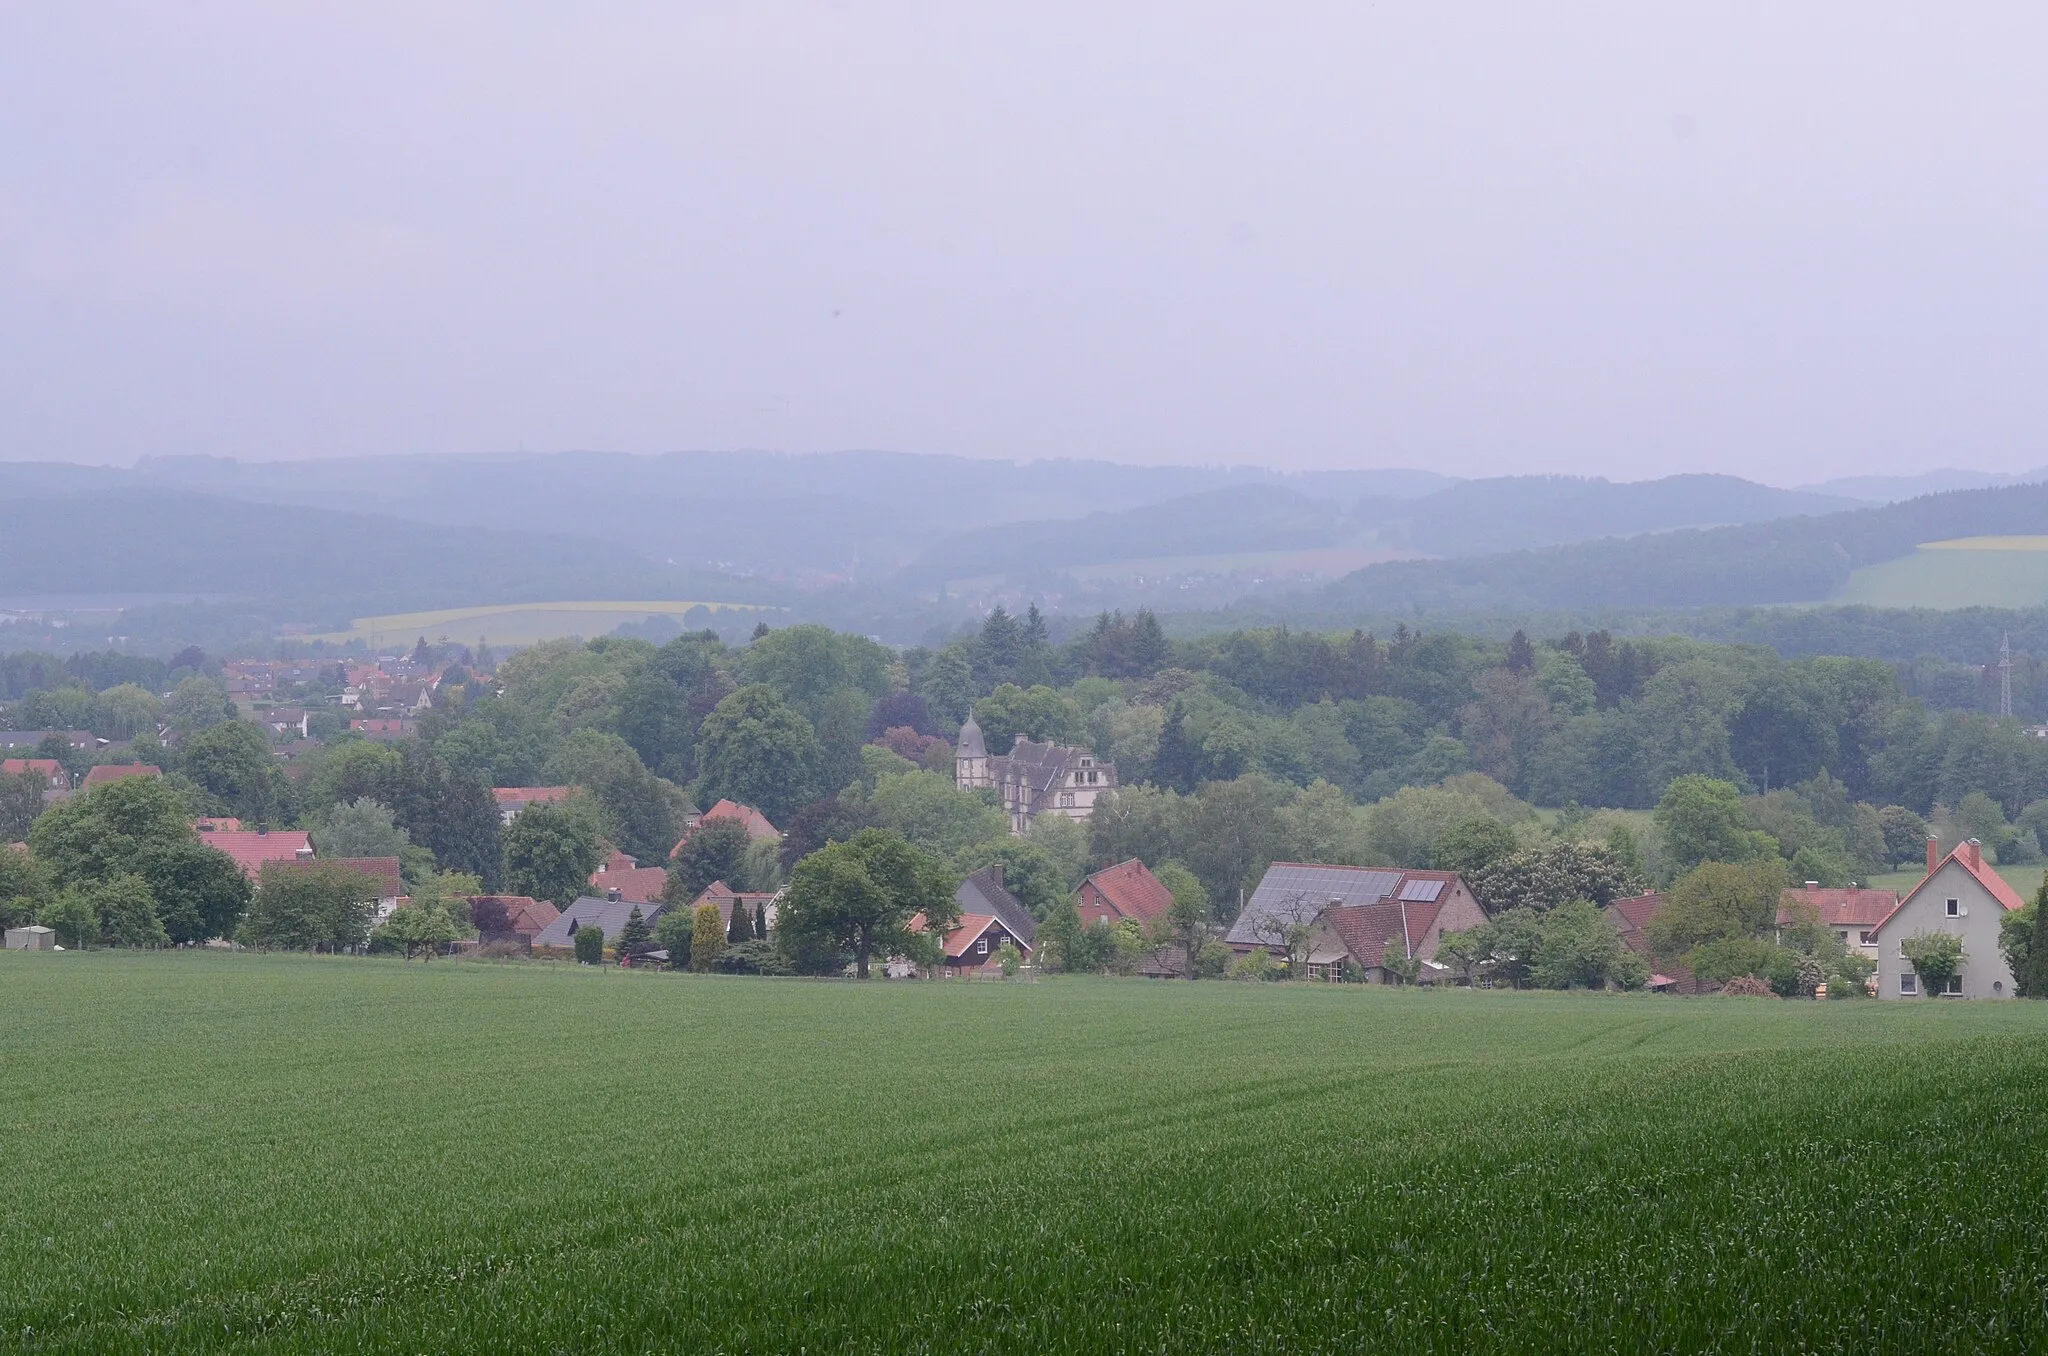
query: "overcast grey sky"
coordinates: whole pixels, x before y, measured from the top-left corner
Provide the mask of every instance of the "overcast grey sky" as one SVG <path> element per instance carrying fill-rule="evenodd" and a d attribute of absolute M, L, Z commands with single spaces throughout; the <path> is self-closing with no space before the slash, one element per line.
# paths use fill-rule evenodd
<path fill-rule="evenodd" d="M 0 3 L 0 457 L 124 461 L 143 454 L 209 452 L 254 458 L 486 450 L 871 447 L 1000 456 L 1645 475 L 1713 468 L 1777 482 L 1955 464 L 2010 470 L 2048 463 L 2048 5 L 1822 0 L 1681 4 L 1080 2 L 530 4 Z"/>

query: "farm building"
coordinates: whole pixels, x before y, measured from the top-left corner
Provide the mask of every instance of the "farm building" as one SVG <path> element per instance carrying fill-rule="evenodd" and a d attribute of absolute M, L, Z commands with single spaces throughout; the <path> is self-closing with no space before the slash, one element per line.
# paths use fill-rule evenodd
<path fill-rule="evenodd" d="M 56 950 L 55 932 L 46 926 L 29 925 L 23 927 L 6 929 L 4 933 L 4 948 L 10 950 Z"/>
<path fill-rule="evenodd" d="M 1309 978 L 1337 978 L 1347 965 L 1360 970 L 1371 983 L 1390 979 L 1384 963 L 1391 952 L 1421 963 L 1421 981 L 1427 983 L 1448 973 L 1435 959 L 1442 934 L 1484 924 L 1487 915 L 1457 873 L 1277 862 L 1270 867 L 1224 940 L 1240 956 L 1258 948 L 1283 959 L 1292 951 L 1303 956 Z"/>
<path fill-rule="evenodd" d="M 1939 860 L 1936 839 L 1928 839 L 1928 873 L 1874 929 L 1873 942 L 1876 948 L 1878 998 L 1895 999 L 1927 996 L 1902 948 L 1914 934 L 1926 931 L 1950 933 L 1963 941 L 1964 967 L 1942 996 L 1973 998 L 2007 998 L 2015 996 L 2014 978 L 2000 948 L 2000 929 L 2006 915 L 2024 906 L 2019 894 L 1984 860 L 1978 839 L 1968 840 Z"/>

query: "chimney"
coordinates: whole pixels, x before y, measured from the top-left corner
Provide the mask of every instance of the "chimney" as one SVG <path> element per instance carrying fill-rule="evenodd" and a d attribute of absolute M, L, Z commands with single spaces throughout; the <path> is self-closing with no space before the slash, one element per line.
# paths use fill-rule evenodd
<path fill-rule="evenodd" d="M 1939 838 L 1930 834 L 1927 840 L 1927 870 L 1930 875 L 1940 864 Z"/>
<path fill-rule="evenodd" d="M 1978 868 L 1982 866 L 1981 855 L 1981 841 L 1975 838 L 1969 838 L 1966 845 L 1969 865 L 1973 868 Z"/>

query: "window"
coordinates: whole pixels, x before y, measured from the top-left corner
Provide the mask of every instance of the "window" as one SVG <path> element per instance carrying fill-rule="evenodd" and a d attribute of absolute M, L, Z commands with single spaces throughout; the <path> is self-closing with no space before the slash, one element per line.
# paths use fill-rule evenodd
<path fill-rule="evenodd" d="M 1060 793 L 1059 800 L 1060 806 L 1064 808 L 1070 808 L 1074 807 L 1076 802 L 1074 794 L 1070 792 Z"/>
<path fill-rule="evenodd" d="M 1944 992 L 1949 995 L 1960 996 L 1963 992 L 1962 979 L 1960 975 L 1950 976 Z"/>
<path fill-rule="evenodd" d="M 1948 898 L 1945 904 L 1945 912 L 1947 917 L 1955 917 L 1960 916 L 1959 900 L 1954 898 Z"/>
<path fill-rule="evenodd" d="M 1084 768 L 1092 767 L 1092 759 L 1084 757 L 1080 761 L 1080 766 Z"/>
<path fill-rule="evenodd" d="M 1874 934 L 1873 930 L 1866 929 L 1860 931 L 1859 938 L 1861 944 L 1866 945 L 1872 944 Z"/>
<path fill-rule="evenodd" d="M 984 937 L 977 940 L 976 949 L 977 954 L 986 955 L 989 949 L 988 939 Z"/>
<path fill-rule="evenodd" d="M 1899 986 L 1899 991 L 1902 996 L 1912 996 L 1918 994 L 1917 975 L 1911 972 L 1905 972 L 1900 975 Z"/>
<path fill-rule="evenodd" d="M 1848 939 L 1848 934 L 1847 930 L 1838 930 L 1838 937 L 1842 942 L 1846 943 Z"/>

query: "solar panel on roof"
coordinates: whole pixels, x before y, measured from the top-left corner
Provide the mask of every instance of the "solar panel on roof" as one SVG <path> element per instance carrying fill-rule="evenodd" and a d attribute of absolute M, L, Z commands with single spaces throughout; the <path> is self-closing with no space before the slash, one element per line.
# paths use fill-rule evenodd
<path fill-rule="evenodd" d="M 1439 880 L 1415 879 L 1407 882 L 1400 891 L 1400 900 L 1407 902 L 1434 902 L 1439 896 L 1445 883 Z"/>

